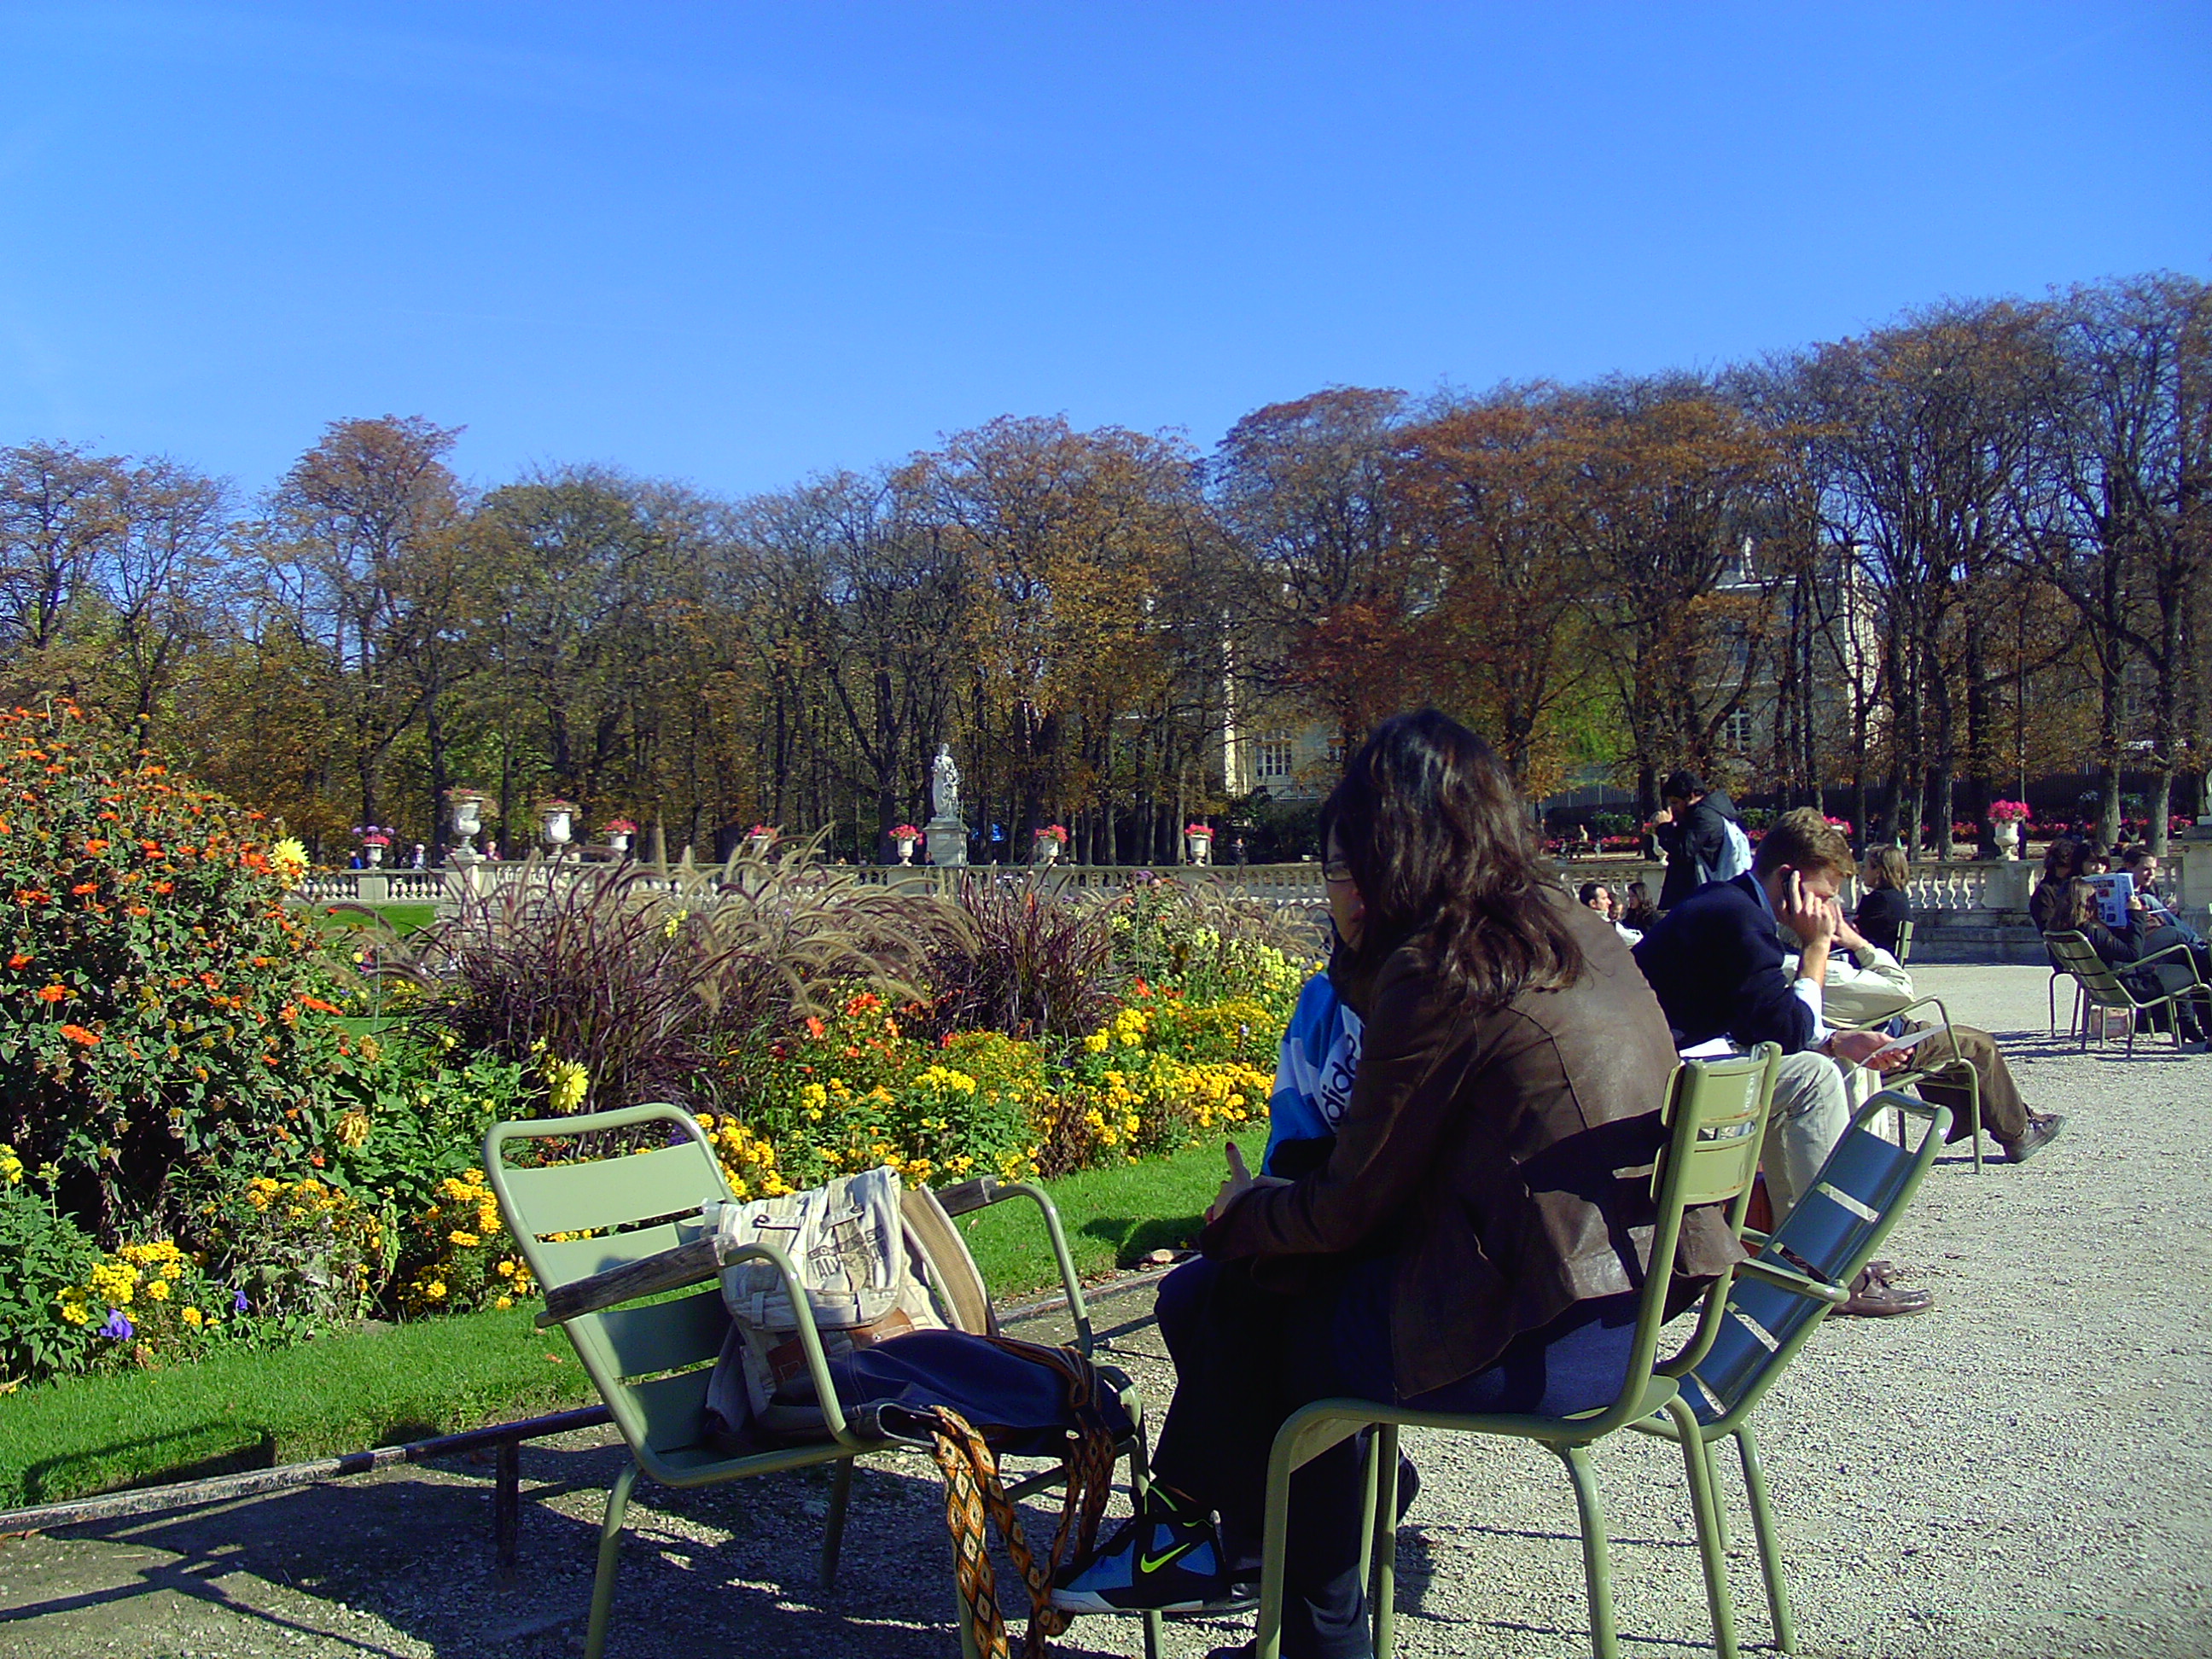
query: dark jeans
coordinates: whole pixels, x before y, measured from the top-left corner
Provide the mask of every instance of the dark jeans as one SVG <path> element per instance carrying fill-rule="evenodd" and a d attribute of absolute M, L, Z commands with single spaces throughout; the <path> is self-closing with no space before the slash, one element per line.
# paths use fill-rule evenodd
<path fill-rule="evenodd" d="M 1176 1388 L 1159 1431 L 1152 1467 L 1158 1480 L 1219 1513 L 1225 1538 L 1261 1536 L 1267 1458 L 1276 1431 L 1298 1407 L 1331 1396 L 1396 1401 L 1387 1308 L 1392 1261 L 1385 1257 L 1351 1266 L 1318 1295 L 1283 1297 L 1254 1285 L 1246 1263 L 1193 1261 L 1168 1275 L 1158 1293 L 1158 1320 L 1176 1366 Z M 1363 1437 L 1341 1443 L 1304 1467 L 1292 1479 L 1283 1647 L 1286 1659 L 1365 1659 L 1370 1653 L 1365 1592 L 1358 1571 Z M 1622 1296 L 1577 1304 L 1550 1326 L 1517 1338 L 1489 1369 L 1401 1403 L 1419 1409 L 1463 1413 L 1530 1412 L 1557 1416 L 1608 1404 L 1621 1389 L 1632 1337 L 1635 1297 Z"/>

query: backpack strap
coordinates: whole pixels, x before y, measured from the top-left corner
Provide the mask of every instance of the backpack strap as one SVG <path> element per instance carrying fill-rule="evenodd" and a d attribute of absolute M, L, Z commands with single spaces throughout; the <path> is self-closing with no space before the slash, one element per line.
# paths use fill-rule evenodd
<path fill-rule="evenodd" d="M 901 1191 L 901 1218 L 910 1243 L 921 1256 L 932 1290 L 939 1295 L 956 1328 L 974 1335 L 998 1336 L 999 1326 L 981 1275 L 959 1231 L 934 1194 L 924 1188 L 910 1187 Z"/>

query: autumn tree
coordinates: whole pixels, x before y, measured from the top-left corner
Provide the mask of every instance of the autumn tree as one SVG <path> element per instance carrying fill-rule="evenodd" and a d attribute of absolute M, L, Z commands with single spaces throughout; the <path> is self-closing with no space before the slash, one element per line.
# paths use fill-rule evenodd
<path fill-rule="evenodd" d="M 290 595 L 289 612 L 304 636 L 326 653 L 325 694 L 352 735 L 353 766 L 363 823 L 381 823 L 389 815 L 383 779 L 393 747 L 445 689 L 435 642 L 453 623 L 455 534 L 462 512 L 459 485 L 444 459 L 459 434 L 419 416 L 332 422 L 270 496 L 262 542 L 272 574 Z"/>
<path fill-rule="evenodd" d="M 1553 386 L 1504 388 L 1486 398 L 1448 407 L 1401 433 L 1393 476 L 1395 517 L 1419 560 L 1426 603 L 1412 624 L 1436 681 L 1431 694 L 1490 735 L 1528 791 L 1545 794 L 1560 780 L 1569 752 L 1569 732 L 1560 718 L 1596 669 L 1583 603 L 1589 580 L 1583 556 L 1589 529 L 1582 485 L 1594 435 L 1587 409 Z"/>
<path fill-rule="evenodd" d="M 1578 493 L 1587 520 L 1583 602 L 1599 665 L 1613 683 L 1644 811 L 1656 808 L 1658 778 L 1668 768 L 1686 764 L 1718 774 L 1729 719 L 1743 708 L 1763 670 L 1771 612 L 1764 581 L 1752 556 L 1751 513 L 1781 459 L 1773 441 L 1749 416 L 1704 380 L 1675 376 L 1607 382 L 1583 394 L 1591 431 L 1579 471 Z"/>

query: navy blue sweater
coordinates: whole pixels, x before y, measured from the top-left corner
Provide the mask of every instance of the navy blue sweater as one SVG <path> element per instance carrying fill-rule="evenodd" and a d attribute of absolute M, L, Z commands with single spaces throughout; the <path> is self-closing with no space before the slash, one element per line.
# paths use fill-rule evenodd
<path fill-rule="evenodd" d="M 1811 1045 L 1818 1027 L 1812 1009 L 1792 991 L 1775 920 L 1764 903 L 1752 872 L 1703 886 L 1668 913 L 1632 952 L 1662 1006 L 1680 1048 L 1724 1036 L 1742 1048 L 1772 1040 L 1786 1053 L 1796 1053 Z"/>

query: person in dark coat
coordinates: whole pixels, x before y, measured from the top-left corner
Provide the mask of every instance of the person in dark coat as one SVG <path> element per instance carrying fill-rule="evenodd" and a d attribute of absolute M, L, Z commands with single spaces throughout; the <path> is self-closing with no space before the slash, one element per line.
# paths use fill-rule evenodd
<path fill-rule="evenodd" d="M 1059 1579 L 1054 1604 L 1074 1612 L 1195 1609 L 1227 1596 L 1243 1566 L 1225 1554 L 1223 1534 L 1258 1536 L 1269 1447 L 1281 1422 L 1310 1401 L 1342 1395 L 1447 1411 L 1570 1413 L 1607 1404 L 1623 1386 L 1655 1210 L 1648 1170 L 1665 1137 L 1658 1113 L 1676 1055 L 1658 1004 L 1613 928 L 1567 896 L 1547 866 L 1507 769 L 1483 741 L 1432 710 L 1383 722 L 1353 757 L 1323 811 L 1324 877 L 1340 939 L 1330 976 L 1364 1022 L 1353 1090 L 1324 1161 L 1295 1180 L 1252 1179 L 1235 1159 L 1200 1239 L 1220 1290 L 1178 1358 L 1175 1394 L 1162 1422 L 1145 1511 Z M 1324 1453 L 1293 1478 L 1284 1652 L 1294 1659 L 1360 1659 L 1370 1653 L 1359 1571 L 1361 1451 L 1355 1439 Z M 1690 1297 L 1741 1255 L 1722 1218 L 1709 1207 L 1689 1212 L 1674 1266 L 1680 1296 Z"/>
<path fill-rule="evenodd" d="M 1870 851 L 1863 866 L 1863 891 L 1853 919 L 1855 928 L 1868 942 L 1895 956 L 1904 925 L 1912 921 L 1912 904 L 1905 889 L 1910 869 L 1903 851 L 1892 845 Z"/>
<path fill-rule="evenodd" d="M 1662 785 L 1663 806 L 1646 827 L 1665 855 L 1666 871 L 1657 908 L 1663 914 L 1707 883 L 1710 872 L 1719 866 L 1728 848 L 1727 823 L 1741 821 L 1735 807 L 1725 791 L 1707 788 L 1697 773 L 1678 769 Z"/>

